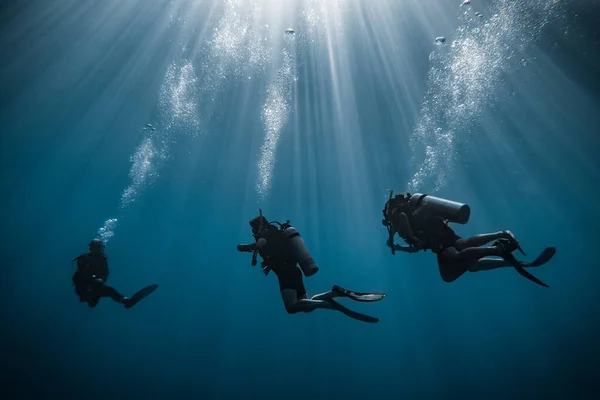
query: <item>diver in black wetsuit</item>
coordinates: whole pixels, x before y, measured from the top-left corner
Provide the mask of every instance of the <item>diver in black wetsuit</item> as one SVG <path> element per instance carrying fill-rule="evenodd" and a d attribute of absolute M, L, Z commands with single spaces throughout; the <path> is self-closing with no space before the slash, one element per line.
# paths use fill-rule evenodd
<path fill-rule="evenodd" d="M 89 307 L 93 308 L 97 305 L 101 297 L 109 297 L 116 302 L 123 304 L 126 308 L 130 308 L 157 289 L 158 285 L 150 285 L 139 291 L 135 295 L 130 298 L 124 296 L 115 289 L 105 284 L 109 274 L 109 270 L 107 261 L 107 257 L 104 252 L 104 244 L 102 240 L 98 239 L 93 239 L 89 244 L 88 249 L 89 251 L 71 260 L 76 263 L 76 269 L 72 279 L 76 294 L 80 297 L 80 302 L 87 302 Z"/>
<path fill-rule="evenodd" d="M 542 286 L 547 286 L 523 268 L 542 266 L 554 256 L 556 249 L 551 247 L 546 248 L 535 261 L 529 263 L 518 261 L 512 254 L 516 249 L 524 253 L 514 235 L 508 230 L 492 233 L 480 234 L 463 239 L 447 224 L 450 222 L 467 223 L 470 216 L 470 208 L 466 205 L 426 195 L 409 193 L 405 195 L 396 195 L 393 199 L 391 195 L 383 210 L 384 218 L 382 222 L 388 229 L 389 234 L 387 245 L 392 248 L 393 254 L 396 250 L 412 253 L 422 250 L 430 250 L 436 254 L 441 278 L 446 282 L 452 282 L 467 272 L 476 272 L 505 267 L 513 267 L 523 276 Z M 394 245 L 393 237 L 397 232 L 409 246 Z M 489 247 L 481 247 L 491 242 L 495 242 Z"/>
<path fill-rule="evenodd" d="M 261 212 L 260 216 L 249 221 L 256 243 L 238 245 L 237 250 L 241 252 L 254 252 L 252 265 L 256 265 L 256 253 L 260 255 L 263 260 L 262 264 L 263 272 L 267 274 L 272 270 L 278 278 L 282 299 L 287 312 L 291 314 L 302 312 L 311 312 L 316 309 L 328 309 L 340 311 L 352 318 L 366 322 L 376 323 L 379 319 L 351 311 L 332 299 L 339 297 L 346 297 L 356 301 L 369 302 L 383 300 L 385 293 L 360 293 L 351 291 L 335 285 L 331 291 L 313 296 L 309 299 L 303 283 L 302 271 L 307 277 L 313 275 L 318 271 L 318 267 L 307 250 L 298 232 L 287 222 L 279 228 L 263 217 Z M 300 268 L 296 265 L 300 263 Z"/>

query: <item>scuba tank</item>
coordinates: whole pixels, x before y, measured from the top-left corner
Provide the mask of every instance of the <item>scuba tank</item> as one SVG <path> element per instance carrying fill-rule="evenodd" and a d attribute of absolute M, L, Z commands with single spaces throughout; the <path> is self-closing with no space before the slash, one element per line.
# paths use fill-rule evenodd
<path fill-rule="evenodd" d="M 290 225 L 288 220 L 285 224 L 281 225 L 281 229 L 286 238 L 288 239 L 293 253 L 301 269 L 306 277 L 312 276 L 318 272 L 319 268 L 314 259 L 308 250 L 299 232 L 295 228 Z"/>
<path fill-rule="evenodd" d="M 413 211 L 415 216 L 421 213 L 425 213 L 427 215 L 441 218 L 453 223 L 465 224 L 469 221 L 470 215 L 470 207 L 469 205 L 425 194 L 415 193 L 410 196 L 408 203 Z"/>

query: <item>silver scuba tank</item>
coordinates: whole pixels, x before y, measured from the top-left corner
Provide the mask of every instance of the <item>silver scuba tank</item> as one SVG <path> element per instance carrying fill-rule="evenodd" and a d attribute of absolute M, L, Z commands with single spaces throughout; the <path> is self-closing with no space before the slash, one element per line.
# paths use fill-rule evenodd
<path fill-rule="evenodd" d="M 425 194 L 415 193 L 409 198 L 409 204 L 414 211 L 417 211 L 413 214 L 418 215 L 422 213 L 428 216 L 432 216 L 442 218 L 454 223 L 465 224 L 469 221 L 470 215 L 470 207 L 469 205 Z"/>
<path fill-rule="evenodd" d="M 306 277 L 312 276 L 318 272 L 319 268 L 314 259 L 307 249 L 302 238 L 297 230 L 293 226 L 288 226 L 283 232 L 287 239 L 289 239 L 290 245 L 296 259 L 297 259 L 301 269 Z"/>

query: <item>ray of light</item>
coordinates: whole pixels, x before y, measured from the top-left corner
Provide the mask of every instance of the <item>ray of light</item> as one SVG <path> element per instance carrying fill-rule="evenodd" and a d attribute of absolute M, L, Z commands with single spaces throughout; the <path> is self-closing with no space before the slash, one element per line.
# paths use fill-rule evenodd
<path fill-rule="evenodd" d="M 546 0 L 523 2 L 517 2 L 501 0 L 492 4 L 489 17 L 473 11 L 468 5 L 460 16 L 461 25 L 453 37 L 449 48 L 443 48 L 432 53 L 430 59 L 433 64 L 428 77 L 428 90 L 419 119 L 411 140 L 416 170 L 408 186 L 409 191 L 419 191 L 426 187 L 435 192 L 451 181 L 458 156 L 456 145 L 458 135 L 464 135 L 481 115 L 483 110 L 491 106 L 504 72 L 514 66 L 511 58 L 523 53 L 534 41 L 547 20 L 555 2 Z"/>
<path fill-rule="evenodd" d="M 565 207 L 569 197 L 547 189 L 553 183 L 570 184 L 567 195 L 588 189 L 592 179 L 573 180 L 575 173 L 598 178 L 597 155 L 565 138 L 565 127 L 581 132 L 590 129 L 575 122 L 540 122 L 553 115 L 582 117 L 598 109 L 591 106 L 561 110 L 566 102 L 556 94 L 585 98 L 558 69 L 523 57 L 544 25 L 554 0 L 492 1 L 492 13 L 443 1 L 275 0 L 229 0 L 208 2 L 176 0 L 172 2 L 151 1 L 59 2 L 7 37 L 14 41 L 37 33 L 36 24 L 45 28 L 57 22 L 66 31 L 81 17 L 90 22 L 74 39 L 72 49 L 55 44 L 63 35 L 42 37 L 18 59 L 8 59 L 6 69 L 13 71 L 39 61 L 49 66 L 32 81 L 46 90 L 24 90 L 15 105 L 58 115 L 59 126 L 77 115 L 74 129 L 86 134 L 62 133 L 63 126 L 42 129 L 27 120 L 13 123 L 24 136 L 12 141 L 36 145 L 22 162 L 36 166 L 31 176 L 16 176 L 2 186 L 17 193 L 2 213 L 5 217 L 19 200 L 23 210 L 46 207 L 59 215 L 89 215 L 82 199 L 107 189 L 98 183 L 119 176 L 114 170 L 128 170 L 118 208 L 137 202 L 141 193 L 165 170 L 164 194 L 170 203 L 158 205 L 162 217 L 170 206 L 183 223 L 194 222 L 237 226 L 247 234 L 247 214 L 255 211 L 256 200 L 271 215 L 287 217 L 298 223 L 323 267 L 310 291 L 326 280 L 393 292 L 395 297 L 381 306 L 389 328 L 390 358 L 414 360 L 418 372 L 425 376 L 436 368 L 434 357 L 423 360 L 426 347 L 438 347 L 438 341 L 423 340 L 423 331 L 447 332 L 458 349 L 472 344 L 447 310 L 467 309 L 483 333 L 496 328 L 506 335 L 522 335 L 522 326 L 501 327 L 490 307 L 503 302 L 500 313 L 513 314 L 523 298 L 536 305 L 532 292 L 506 299 L 502 275 L 470 287 L 469 296 L 458 298 L 449 290 L 443 291 L 430 255 L 391 259 L 380 222 L 384 187 L 408 182 L 409 189 L 459 191 L 448 183 L 463 180 L 459 195 L 478 203 L 480 212 L 468 228 L 473 230 L 524 219 L 521 212 L 499 217 L 492 212 L 497 204 L 533 212 L 540 202 L 552 202 L 559 225 L 569 218 L 589 218 Z M 219 310 L 229 314 L 211 339 L 233 341 L 237 331 L 226 324 L 241 324 L 251 333 L 256 309 L 275 305 L 242 302 L 211 282 L 203 287 L 226 299 Z M 137 232 L 140 237 L 178 238 L 178 249 L 197 257 L 198 243 L 209 244 L 213 263 L 222 265 L 224 254 L 235 253 L 229 240 L 214 240 L 214 228 L 202 226 L 188 238 L 169 229 L 162 232 Z M 139 121 L 146 121 L 149 113 L 131 116 L 122 110 L 135 84 L 151 86 L 158 97 L 152 130 L 139 134 Z M 226 277 L 230 293 L 245 289 L 257 270 L 238 268 L 214 276 Z M 205 282 L 206 270 L 185 265 L 180 270 L 158 267 L 165 281 L 172 275 L 184 276 L 192 282 Z M 325 346 L 344 346 L 343 337 L 318 343 L 304 357 L 322 360 Z M 530 85 L 515 76 L 522 59 L 536 67 Z M 517 105 L 506 105 L 498 112 L 496 101 L 507 94 L 499 88 L 512 85 Z M 96 183 L 69 201 L 69 187 L 74 179 Z M 235 355 L 217 362 L 223 371 L 252 359 Z M 195 307 L 182 308 L 188 325 L 204 318 Z M 110 239 L 121 215 L 109 218 L 100 233 Z M 565 232 L 549 229 L 531 241 L 554 240 Z M 24 211 L 22 230 L 35 231 L 44 221 L 28 221 Z M 63 135 L 58 152 L 48 155 L 44 146 Z M 57 273 L 43 272 L 40 281 L 58 285 Z M 327 376 L 330 365 L 314 363 L 314 375 Z M 340 318 L 337 328 L 357 331 L 355 322 Z M 93 177 L 79 171 L 94 162 L 101 166 Z M 543 85 L 551 100 L 527 93 Z M 367 342 L 360 345 L 360 357 L 379 344 Z M 530 217 L 533 231 L 549 216 Z M 434 37 L 447 36 L 446 45 L 435 48 Z M 65 69 L 73 73 L 61 81 L 53 78 Z M 293 40 L 283 33 L 288 26 L 297 29 Z M 327 328 L 307 325 L 305 329 L 317 334 Z M 369 388 L 383 376 L 367 376 Z M 550 147 L 561 148 L 558 156 L 545 153 Z M 516 187 L 526 199 L 516 205 Z M 72 59 L 80 60 L 83 67 L 70 69 Z M 184 333 L 169 332 L 169 342 Z M 152 66 L 152 78 L 140 78 Z M 110 157 L 106 157 L 106 141 L 111 143 Z M 545 317 L 534 318 L 532 307 L 531 326 Z M 430 269 L 409 269 L 425 263 Z M 45 55 L 45 45 L 56 51 Z M 456 31 L 456 10 L 461 10 Z M 50 192 L 42 206 L 38 200 Z M 407 317 L 420 323 L 405 324 Z"/>
<path fill-rule="evenodd" d="M 199 95 L 199 81 L 193 64 L 186 55 L 190 40 L 190 33 L 186 26 L 188 15 L 198 12 L 196 2 L 179 1 L 175 3 L 169 15 L 168 25 L 172 26 L 177 21 L 176 27 L 182 29 L 182 34 L 178 37 L 174 50 L 179 53 L 176 59 L 167 67 L 159 93 L 158 100 L 158 118 L 154 125 L 149 124 L 144 128 L 146 135 L 131 157 L 131 167 L 129 173 L 130 183 L 123 191 L 118 208 L 121 215 L 128 206 L 136 201 L 144 190 L 154 183 L 165 163 L 169 159 L 172 146 L 177 143 L 182 134 L 195 136 L 200 131 L 200 101 L 204 100 Z M 98 230 L 98 236 L 106 242 L 113 237 L 118 226 L 119 217 L 109 217 Z M 215 10 L 214 5 L 208 13 L 209 18 Z"/>

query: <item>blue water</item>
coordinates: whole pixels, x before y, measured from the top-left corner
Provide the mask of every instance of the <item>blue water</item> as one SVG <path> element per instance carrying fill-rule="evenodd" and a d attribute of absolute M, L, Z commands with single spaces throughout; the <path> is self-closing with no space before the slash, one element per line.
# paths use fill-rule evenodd
<path fill-rule="evenodd" d="M 305 1 L 63 0 L 59 2 L 17 1 L 0 3 L 0 194 L 3 346 L 0 381 L 3 398 L 20 399 L 59 397 L 65 399 L 280 398 L 485 399 L 592 398 L 598 393 L 600 274 L 595 256 L 600 218 L 597 206 L 600 138 L 600 2 L 589 0 L 473 0 L 469 7 L 457 0 Z M 530 259 L 546 245 L 559 250 L 552 262 L 532 271 L 551 288 L 538 287 L 508 268 L 465 275 L 451 284 L 442 282 L 432 253 L 390 255 L 380 220 L 388 190 L 425 192 L 467 203 L 473 208 L 470 223 L 455 228 L 463 236 L 509 228 L 518 236 Z M 322 270 L 304 281 L 311 295 L 337 284 L 359 291 L 385 291 L 387 296 L 381 303 L 348 305 L 380 319 L 379 324 L 365 324 L 328 310 L 288 316 L 282 305 L 275 275 L 264 276 L 235 245 L 252 241 L 247 222 L 262 208 L 268 219 L 293 221 Z M 111 270 L 109 283 L 128 295 L 150 282 L 161 287 L 129 311 L 106 298 L 94 310 L 79 302 L 71 285 L 71 259 L 85 251 L 91 237 L 103 236 Z M 443 46 L 433 43 L 440 35 L 447 39 Z"/>

